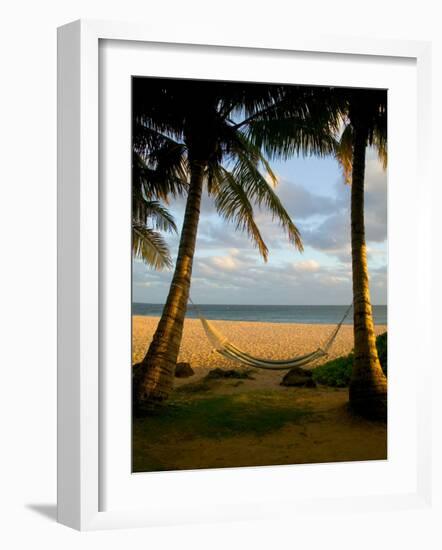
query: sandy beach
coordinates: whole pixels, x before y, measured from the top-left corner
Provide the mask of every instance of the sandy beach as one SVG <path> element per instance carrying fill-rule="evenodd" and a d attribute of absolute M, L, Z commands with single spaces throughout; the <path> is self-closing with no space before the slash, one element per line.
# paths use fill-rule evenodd
<path fill-rule="evenodd" d="M 230 341 L 243 350 L 256 356 L 273 359 L 282 359 L 315 350 L 333 331 L 336 325 L 310 324 L 294 324 L 230 321 L 210 321 L 216 328 L 228 337 Z M 185 322 L 182 344 L 179 357 L 179 361 L 189 362 L 197 375 L 192 378 L 205 376 L 209 370 L 217 367 L 224 368 L 235 368 L 238 364 L 227 360 L 217 353 L 213 353 L 199 320 L 188 318 Z M 133 363 L 139 362 L 144 356 L 158 322 L 157 317 L 133 316 Z M 349 353 L 353 347 L 353 330 L 351 325 L 343 325 L 329 353 L 329 359 Z M 262 381 L 279 383 L 281 372 L 269 371 L 259 371 L 259 379 Z M 376 335 L 388 330 L 385 325 L 376 326 Z M 177 380 L 178 385 L 184 381 Z M 322 363 L 318 362 L 314 366 Z"/>
<path fill-rule="evenodd" d="M 373 422 L 355 416 L 348 410 L 348 389 L 319 386 L 315 388 L 286 387 L 279 385 L 285 371 L 252 370 L 252 379 L 240 380 L 223 379 L 206 381 L 208 371 L 217 367 L 230 369 L 242 367 L 212 352 L 199 320 L 186 320 L 179 361 L 190 362 L 196 374 L 188 379 L 175 379 L 175 390 L 165 413 L 158 417 L 135 419 L 133 437 L 133 471 L 172 470 L 370 460 L 387 459 L 387 427 L 385 423 Z M 329 325 L 286 324 L 251 322 L 214 321 L 214 325 L 238 346 L 258 356 L 270 358 L 283 358 L 313 350 L 326 338 L 334 327 Z M 155 317 L 134 316 L 133 321 L 133 363 L 142 359 L 158 321 Z M 353 347 L 352 325 L 343 326 L 329 357 L 336 357 L 350 352 Z M 376 334 L 384 332 L 387 326 L 377 326 Z"/>

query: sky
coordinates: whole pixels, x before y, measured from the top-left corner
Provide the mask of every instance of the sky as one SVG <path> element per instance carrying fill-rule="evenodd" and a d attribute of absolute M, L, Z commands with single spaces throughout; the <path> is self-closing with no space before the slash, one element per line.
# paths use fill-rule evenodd
<path fill-rule="evenodd" d="M 297 157 L 285 162 L 273 162 L 272 167 L 278 178 L 278 184 L 275 190 L 301 234 L 305 250 L 301 253 L 291 245 L 279 225 L 264 211 L 257 211 L 255 217 L 269 250 L 269 262 L 265 263 L 246 235 L 235 231 L 234 224 L 224 221 L 217 215 L 211 198 L 205 195 L 203 199 L 192 276 L 191 297 L 194 302 L 202 304 L 331 305 L 350 304 L 352 299 L 350 229 L 350 187 L 346 185 L 339 165 L 333 158 Z M 366 163 L 365 219 L 372 304 L 387 304 L 387 176 L 373 151 L 368 149 Z M 165 303 L 173 271 L 154 271 L 139 260 L 133 262 L 133 298 L 134 302 Z M 169 208 L 181 230 L 185 199 L 170 201 Z M 175 261 L 178 248 L 179 236 L 167 234 L 166 238 Z"/>

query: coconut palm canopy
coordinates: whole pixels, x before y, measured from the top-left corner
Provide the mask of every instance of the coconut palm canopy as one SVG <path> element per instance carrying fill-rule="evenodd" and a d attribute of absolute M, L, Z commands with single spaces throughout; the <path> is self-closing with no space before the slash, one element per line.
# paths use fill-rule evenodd
<path fill-rule="evenodd" d="M 269 158 L 288 158 L 298 153 L 323 155 L 332 152 L 334 144 L 330 131 L 330 119 L 325 118 L 320 100 L 306 87 L 273 86 L 261 84 L 150 79 L 135 79 L 133 88 L 134 138 L 135 171 L 140 162 L 145 162 L 145 176 L 144 189 L 155 196 L 164 197 L 182 194 L 190 182 L 189 153 L 208 158 L 204 176 L 207 193 L 213 197 L 217 211 L 224 219 L 234 222 L 236 228 L 245 231 L 264 259 L 268 259 L 268 248 L 254 219 L 254 207 L 267 209 L 280 225 L 290 241 L 299 249 L 303 248 L 298 229 L 287 214 L 274 190 L 277 179 L 268 162 Z M 286 128 L 296 126 L 292 139 L 281 141 L 286 134 Z M 276 115 L 281 119 L 279 124 L 274 123 Z M 338 125 L 337 117 L 333 122 Z"/>
<path fill-rule="evenodd" d="M 333 92 L 340 95 L 345 105 L 343 120 L 344 125 L 342 134 L 337 142 L 336 156 L 343 169 L 344 176 L 346 183 L 351 183 L 352 175 L 352 162 L 354 131 L 355 125 L 351 119 L 358 121 L 363 120 L 367 128 L 367 146 L 371 147 L 376 153 L 383 169 L 386 170 L 388 157 L 387 152 L 387 94 L 386 90 L 343 89 Z"/>

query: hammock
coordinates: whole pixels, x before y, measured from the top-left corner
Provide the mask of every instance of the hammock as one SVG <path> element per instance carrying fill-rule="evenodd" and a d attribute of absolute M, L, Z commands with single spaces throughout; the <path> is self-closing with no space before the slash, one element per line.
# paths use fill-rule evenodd
<path fill-rule="evenodd" d="M 199 308 L 189 299 L 189 300 L 194 307 L 201 322 L 206 335 L 212 346 L 213 350 L 228 359 L 256 368 L 271 370 L 285 370 L 297 367 L 304 367 L 328 355 L 329 350 L 333 344 L 344 321 L 348 315 L 352 306 L 351 304 L 345 312 L 342 318 L 323 345 L 310 353 L 283 360 L 273 360 L 256 357 L 246 353 L 228 341 L 227 337 L 221 334 L 208 320 L 204 318 Z"/>

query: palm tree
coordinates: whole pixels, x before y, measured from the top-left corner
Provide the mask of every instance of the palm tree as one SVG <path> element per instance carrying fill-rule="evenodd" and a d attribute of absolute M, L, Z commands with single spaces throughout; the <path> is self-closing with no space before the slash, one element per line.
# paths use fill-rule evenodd
<path fill-rule="evenodd" d="M 249 135 L 255 146 L 262 147 L 270 158 L 286 158 L 307 149 L 322 153 L 327 153 L 327 128 L 332 135 L 345 120 L 346 125 L 340 139 L 335 141 L 335 154 L 342 165 L 347 182 L 352 183 L 351 204 L 351 227 L 354 321 L 354 363 L 349 393 L 350 406 L 358 413 L 368 417 L 385 418 L 387 410 L 387 381 L 378 360 L 370 298 L 365 237 L 364 206 L 365 156 L 367 146 L 374 146 L 385 169 L 387 162 L 387 95 L 385 90 L 345 89 L 318 87 L 309 89 L 310 96 L 307 102 L 300 101 L 296 87 L 288 90 L 286 96 L 292 103 L 280 105 L 277 117 L 272 116 L 267 121 L 263 116 L 249 127 Z M 305 137 L 299 133 L 299 121 L 280 113 L 286 108 L 293 109 L 293 105 L 307 105 L 310 116 L 304 122 Z M 313 130 L 313 136 L 308 135 Z"/>
<path fill-rule="evenodd" d="M 354 317 L 354 361 L 349 390 L 350 405 L 355 412 L 367 417 L 386 419 L 387 410 L 387 381 L 380 364 L 377 352 L 370 297 L 365 236 L 364 208 L 365 161 L 367 146 L 375 146 L 385 169 L 387 161 L 387 92 L 383 90 L 350 89 L 343 92 L 347 103 L 348 124 L 343 132 L 336 155 L 343 165 L 346 178 L 351 184 L 351 233 Z"/>
<path fill-rule="evenodd" d="M 272 151 L 277 145 L 279 134 L 290 127 L 291 133 L 281 154 L 289 155 L 294 150 L 317 151 L 319 142 L 323 151 L 332 152 L 334 144 L 323 118 L 313 126 L 313 111 L 309 107 L 311 95 L 307 88 L 292 88 L 289 95 L 287 86 L 215 82 L 138 79 L 133 84 L 134 124 L 141 136 L 146 158 L 157 158 L 160 147 L 167 147 L 169 172 L 180 173 L 180 181 L 187 181 L 187 201 L 175 269 L 165 306 L 151 344 L 142 362 L 134 367 L 134 400 L 136 405 L 162 401 L 168 398 L 173 385 L 173 377 L 181 340 L 189 293 L 203 188 L 213 197 L 218 213 L 227 220 L 233 221 L 238 229 L 247 233 L 266 262 L 268 250 L 254 219 L 254 206 L 267 209 L 281 225 L 291 243 L 302 251 L 302 244 L 299 232 L 273 190 L 277 180 L 261 150 Z M 273 123 L 279 119 L 280 125 Z"/>

